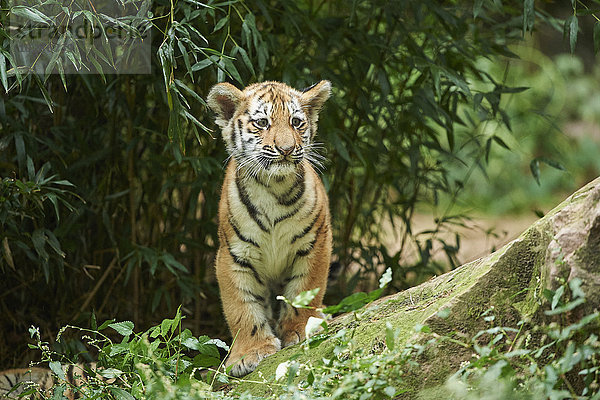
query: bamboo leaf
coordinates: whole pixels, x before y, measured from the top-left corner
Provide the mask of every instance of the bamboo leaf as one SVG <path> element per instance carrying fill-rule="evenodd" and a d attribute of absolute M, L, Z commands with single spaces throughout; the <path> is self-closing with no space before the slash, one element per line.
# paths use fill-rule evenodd
<path fill-rule="evenodd" d="M 576 15 L 571 15 L 565 22 L 565 27 L 564 25 L 565 32 L 568 35 L 570 48 L 571 53 L 574 53 L 577 40 L 578 30 L 578 19 Z"/>
<path fill-rule="evenodd" d="M 538 159 L 535 159 L 530 162 L 530 169 L 532 174 L 538 185 L 541 185 L 540 180 L 540 174 L 539 163 Z"/>
<path fill-rule="evenodd" d="M 13 14 L 25 18 L 25 19 L 44 24 L 45 25 L 51 25 L 52 20 L 44 14 L 38 10 L 32 7 L 20 6 L 15 6 L 10 9 L 10 12 Z"/>
<path fill-rule="evenodd" d="M 4 88 L 6 93 L 8 93 L 9 86 L 8 88 L 7 68 L 6 67 L 8 62 L 3 52 L 4 51 L 0 51 L 0 79 Z"/>
<path fill-rule="evenodd" d="M 551 167 L 562 171 L 566 171 L 566 169 L 563 165 L 556 161 L 546 157 L 538 157 L 538 159 L 539 161 L 544 163 Z"/>
<path fill-rule="evenodd" d="M 597 21 L 594 26 L 593 31 L 593 33 L 594 53 L 597 54 L 600 52 L 600 21 Z"/>
<path fill-rule="evenodd" d="M 11 269 L 14 271 L 16 270 L 15 267 L 14 260 L 12 254 L 12 252 L 9 245 L 8 239 L 9 238 L 5 236 L 2 241 L 3 247 L 3 252 L 4 258 Z"/>
<path fill-rule="evenodd" d="M 46 228 L 45 233 L 47 236 L 47 242 L 50 246 L 55 252 L 58 255 L 62 258 L 65 258 L 66 255 L 61 249 L 60 243 L 52 231 L 51 231 L 47 229 Z"/>
<path fill-rule="evenodd" d="M 484 0 L 476 0 L 474 1 L 473 10 L 473 18 L 477 18 L 481 12 Z"/>
<path fill-rule="evenodd" d="M 229 22 L 229 16 L 227 15 L 219 20 L 217 24 L 215 26 L 213 30 L 213 33 L 220 30 L 223 27 Z"/>
<path fill-rule="evenodd" d="M 33 77 L 37 84 L 39 88 L 50 111 L 53 113 L 53 102 L 44 84 L 40 79 L 37 74 L 34 74 Z"/>
<path fill-rule="evenodd" d="M 243 61 L 245 65 L 252 74 L 253 75 L 255 75 L 255 72 L 254 67 L 246 50 L 241 47 L 238 46 L 237 49 L 242 58 Z"/>
<path fill-rule="evenodd" d="M 535 18 L 534 0 L 524 0 L 523 15 L 523 32 L 532 31 L 534 26 Z"/>
<path fill-rule="evenodd" d="M 193 83 L 194 80 L 192 72 L 192 69 L 189 57 L 187 50 L 182 42 L 183 41 L 177 41 L 177 44 L 180 51 L 183 57 L 187 72 L 189 75 Z"/>
<path fill-rule="evenodd" d="M 508 150 L 510 150 L 510 147 L 499 137 L 495 135 L 491 138 L 502 147 Z"/>
<path fill-rule="evenodd" d="M 39 228 L 34 230 L 31 237 L 32 242 L 35 250 L 38 255 L 45 261 L 49 260 L 49 256 L 45 248 L 46 239 L 45 232 L 44 228 Z"/>

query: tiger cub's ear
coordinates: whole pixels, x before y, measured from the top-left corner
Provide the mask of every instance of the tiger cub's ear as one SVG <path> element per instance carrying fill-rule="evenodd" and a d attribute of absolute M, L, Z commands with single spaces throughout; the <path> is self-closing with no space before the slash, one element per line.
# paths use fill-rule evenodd
<path fill-rule="evenodd" d="M 331 84 L 328 80 L 323 80 L 318 83 L 304 90 L 301 95 L 300 100 L 302 106 L 307 113 L 310 119 L 312 124 L 316 124 L 318 120 L 318 114 L 326 100 L 330 97 L 331 91 Z"/>
<path fill-rule="evenodd" d="M 219 126 L 224 127 L 234 115 L 235 111 L 244 97 L 242 92 L 234 86 L 228 83 L 220 83 L 213 86 L 207 97 L 207 102 L 210 108 L 217 114 L 216 118 L 216 122 Z"/>

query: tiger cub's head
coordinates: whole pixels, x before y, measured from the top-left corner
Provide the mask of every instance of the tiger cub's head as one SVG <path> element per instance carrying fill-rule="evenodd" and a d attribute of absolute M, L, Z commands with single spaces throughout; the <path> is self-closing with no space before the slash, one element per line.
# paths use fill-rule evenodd
<path fill-rule="evenodd" d="M 294 173 L 304 159 L 318 164 L 317 155 L 312 152 L 314 145 L 313 141 L 317 128 L 318 114 L 323 104 L 330 97 L 331 85 L 329 81 L 322 81 L 303 91 L 299 91 L 279 82 L 264 82 L 250 85 L 241 91 L 229 83 L 216 84 L 211 90 L 207 99 L 208 104 L 216 114 L 216 123 L 220 126 L 229 154 L 237 161 L 238 169 L 255 176 L 262 174 L 270 176 L 280 176 Z"/>

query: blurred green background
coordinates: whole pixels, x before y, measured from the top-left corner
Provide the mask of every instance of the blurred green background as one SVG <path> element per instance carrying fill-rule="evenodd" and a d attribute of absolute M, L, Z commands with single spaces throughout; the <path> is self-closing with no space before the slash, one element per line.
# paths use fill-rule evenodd
<path fill-rule="evenodd" d="M 461 207 L 479 210 L 492 215 L 519 214 L 535 211 L 547 211 L 572 192 L 598 176 L 600 169 L 600 68 L 594 64 L 587 72 L 580 57 L 566 53 L 548 56 L 541 52 L 534 41 L 511 48 L 521 58 L 504 64 L 482 59 L 482 67 L 495 76 L 506 74 L 508 86 L 529 86 L 525 92 L 505 96 L 505 106 L 511 122 L 512 131 L 502 126 L 491 125 L 485 128 L 494 132 L 506 143 L 510 150 L 497 152 L 490 156 L 485 175 L 479 171 L 471 176 L 466 188 L 470 195 L 462 198 Z M 546 157 L 560 164 L 564 170 L 544 166 L 542 161 L 540 183 L 536 185 L 530 172 L 530 163 L 538 157 Z"/>

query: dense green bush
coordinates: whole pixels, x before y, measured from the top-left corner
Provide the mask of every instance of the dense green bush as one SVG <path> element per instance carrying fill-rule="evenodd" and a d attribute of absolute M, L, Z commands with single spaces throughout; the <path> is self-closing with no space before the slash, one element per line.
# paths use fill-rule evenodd
<path fill-rule="evenodd" d="M 34 322 L 48 340 L 61 322 L 87 321 L 93 309 L 99 317 L 131 319 L 139 326 L 150 326 L 183 302 L 192 331 L 226 336 L 211 268 L 216 244 L 216 209 L 225 153 L 202 99 L 214 83 L 227 79 L 240 86 L 265 79 L 281 80 L 300 88 L 321 79 L 329 79 L 335 88 L 333 98 L 323 113 L 319 137 L 328 158 L 322 175 L 331 199 L 335 240 L 334 256 L 344 273 L 330 293 L 330 303 L 348 293 L 387 264 L 394 269 L 393 288 L 402 289 L 442 270 L 430 259 L 434 240 L 440 241 L 453 266 L 458 244 L 413 234 L 410 221 L 418 203 L 435 202 L 442 192 L 456 199 L 465 183 L 449 174 L 449 168 L 484 169 L 488 152 L 505 144 L 496 134 L 481 129 L 489 122 L 510 123 L 500 101 L 505 94 L 523 90 L 508 87 L 479 66 L 480 57 L 512 56 L 506 45 L 533 29 L 534 21 L 549 20 L 542 9 L 534 12 L 533 2 L 506 4 L 477 1 L 473 4 L 427 1 L 207 1 L 119 1 L 114 4 L 138 5 L 135 17 L 121 16 L 117 22 L 133 34 L 147 37 L 150 28 L 152 74 L 143 75 L 111 74 L 113 49 L 90 47 L 61 30 L 48 45 L 51 57 L 39 75 L 39 65 L 20 65 L 10 52 L 12 16 L 40 24 L 59 19 L 99 26 L 116 21 L 97 11 L 101 2 L 75 0 L 63 7 L 40 0 L 22 5 L 10 3 L 2 11 L 0 59 L 0 80 L 8 95 L 0 98 L 0 174 L 4 179 L 0 207 L 2 219 L 0 269 L 3 275 L 0 285 L 0 340 L 2 365 L 20 365 L 26 357 L 21 339 L 28 326 Z M 401 241 L 400 249 L 387 249 L 381 243 L 383 221 L 391 221 Z M 450 228 L 457 218 L 441 211 L 435 231 Z M 419 256 L 415 262 L 400 261 L 409 243 L 417 245 Z M 578 20 L 575 15 L 565 23 L 567 36 L 574 43 Z M 68 65 L 89 70 L 96 74 L 65 75 Z M 118 54 L 129 54 L 126 44 Z"/>

